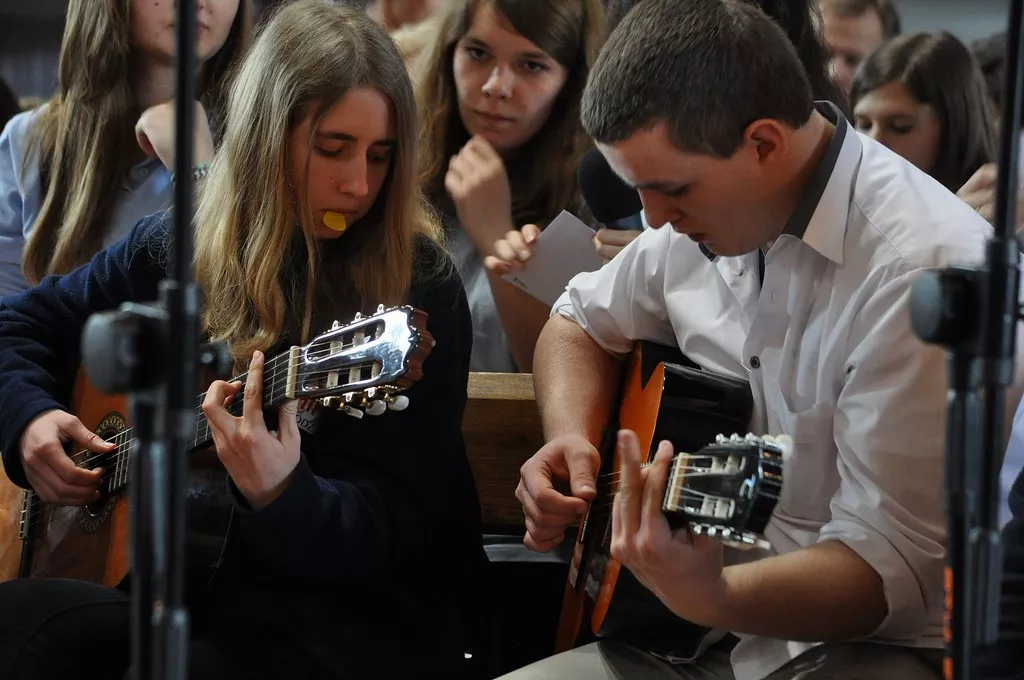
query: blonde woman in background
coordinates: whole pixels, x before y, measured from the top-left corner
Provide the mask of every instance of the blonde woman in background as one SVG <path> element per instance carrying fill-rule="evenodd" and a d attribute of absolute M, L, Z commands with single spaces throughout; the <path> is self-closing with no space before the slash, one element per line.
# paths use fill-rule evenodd
<path fill-rule="evenodd" d="M 0 296 L 20 292 L 48 274 L 65 273 L 88 260 L 96 251 L 121 239 L 138 220 L 170 204 L 170 170 L 173 164 L 174 20 L 174 3 L 148 0 L 70 0 L 59 63 L 59 90 L 41 109 L 16 115 L 0 134 Z M 206 112 L 215 112 L 229 70 L 246 48 L 249 32 L 249 12 L 247 0 L 197 0 L 197 55 L 199 66 L 199 98 L 196 123 L 195 161 L 202 171 L 212 158 L 214 142 Z"/>

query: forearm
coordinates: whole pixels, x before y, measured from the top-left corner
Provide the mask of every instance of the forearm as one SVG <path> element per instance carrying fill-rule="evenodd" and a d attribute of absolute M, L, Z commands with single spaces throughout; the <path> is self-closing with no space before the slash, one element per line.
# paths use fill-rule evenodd
<path fill-rule="evenodd" d="M 549 312 L 548 307 L 532 296 L 500 278 L 496 273 L 488 271 L 488 279 L 498 313 L 508 340 L 510 350 L 519 372 L 532 372 L 536 345 L 538 337 L 548 318 Z"/>
<path fill-rule="evenodd" d="M 796 641 L 839 641 L 868 635 L 881 625 L 887 614 L 884 586 L 878 574 L 850 548 L 837 541 L 828 541 L 792 553 L 724 568 L 721 594 L 694 608 L 691 601 L 669 605 L 679 615 L 702 625 L 742 633 Z"/>
<path fill-rule="evenodd" d="M 601 348 L 576 322 L 557 314 L 549 319 L 538 339 L 534 361 L 534 380 L 536 396 L 547 441 L 565 434 L 581 434 L 597 447 L 614 404 L 622 373 L 621 361 Z"/>

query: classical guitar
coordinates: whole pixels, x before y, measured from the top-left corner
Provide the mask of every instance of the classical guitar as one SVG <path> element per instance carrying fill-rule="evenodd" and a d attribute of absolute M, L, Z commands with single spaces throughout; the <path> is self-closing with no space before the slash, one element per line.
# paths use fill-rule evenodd
<path fill-rule="evenodd" d="M 96 393 L 81 372 L 74 389 L 73 410 L 82 422 L 105 440 L 116 443 L 113 453 L 100 455 L 84 452 L 71 456 L 81 468 L 105 468 L 99 501 L 84 507 L 58 507 L 45 504 L 33 492 L 21 490 L 0 473 L 0 582 L 19 577 L 57 577 L 84 580 L 114 587 L 121 583 L 129 571 L 129 508 L 127 488 L 132 479 L 133 436 L 128 419 L 125 399 Z M 314 400 L 357 417 L 379 415 L 388 410 L 403 410 L 409 399 L 400 393 L 422 378 L 422 366 L 435 341 L 426 328 L 427 313 L 408 307 L 380 309 L 372 316 L 358 316 L 346 326 L 335 322 L 331 329 L 304 346 L 297 346 L 265 363 L 263 393 L 264 409 L 270 414 L 289 399 Z M 211 429 L 197 406 L 195 435 L 189 462 L 189 527 L 188 563 L 190 574 L 211 579 L 223 555 L 231 517 L 231 503 L 225 482 L 226 473 L 211 446 Z M 229 408 L 236 416 L 242 412 L 241 392 Z"/>
<path fill-rule="evenodd" d="M 614 639 L 673 658 L 686 659 L 695 657 L 708 630 L 677 617 L 610 555 L 610 513 L 621 463 L 614 450 L 615 433 L 620 429 L 634 429 L 649 462 L 661 440 L 669 440 L 680 453 L 675 457 L 662 508 L 673 526 L 687 526 L 692 532 L 716 537 L 735 547 L 765 546 L 762 534 L 781 491 L 783 445 L 769 437 L 724 437 L 718 433 L 747 431 L 753 403 L 747 382 L 702 370 L 676 350 L 642 342 L 634 350 L 625 378 L 617 418 L 608 429 L 602 453 L 602 469 L 598 481 L 598 493 L 579 528 L 570 566 L 556 643 L 557 651 L 564 651 L 596 637 Z"/>

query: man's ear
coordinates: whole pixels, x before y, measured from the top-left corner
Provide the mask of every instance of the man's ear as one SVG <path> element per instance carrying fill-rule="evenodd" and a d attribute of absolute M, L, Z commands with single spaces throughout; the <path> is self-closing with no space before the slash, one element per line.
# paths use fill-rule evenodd
<path fill-rule="evenodd" d="M 744 133 L 744 140 L 745 144 L 755 149 L 759 163 L 772 165 L 785 156 L 787 149 L 787 137 L 781 124 L 777 121 L 770 119 L 760 119 L 748 125 Z"/>

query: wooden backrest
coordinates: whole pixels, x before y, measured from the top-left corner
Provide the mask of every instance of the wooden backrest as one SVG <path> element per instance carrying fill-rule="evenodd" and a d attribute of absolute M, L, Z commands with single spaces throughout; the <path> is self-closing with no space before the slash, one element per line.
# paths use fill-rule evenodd
<path fill-rule="evenodd" d="M 536 407 L 532 374 L 470 373 L 468 390 L 469 398 L 463 422 L 463 431 L 471 466 L 474 474 L 481 501 L 485 531 L 492 533 L 518 533 L 523 525 L 522 509 L 514 494 L 519 478 L 519 471 L 522 464 L 544 444 L 540 418 Z"/>

